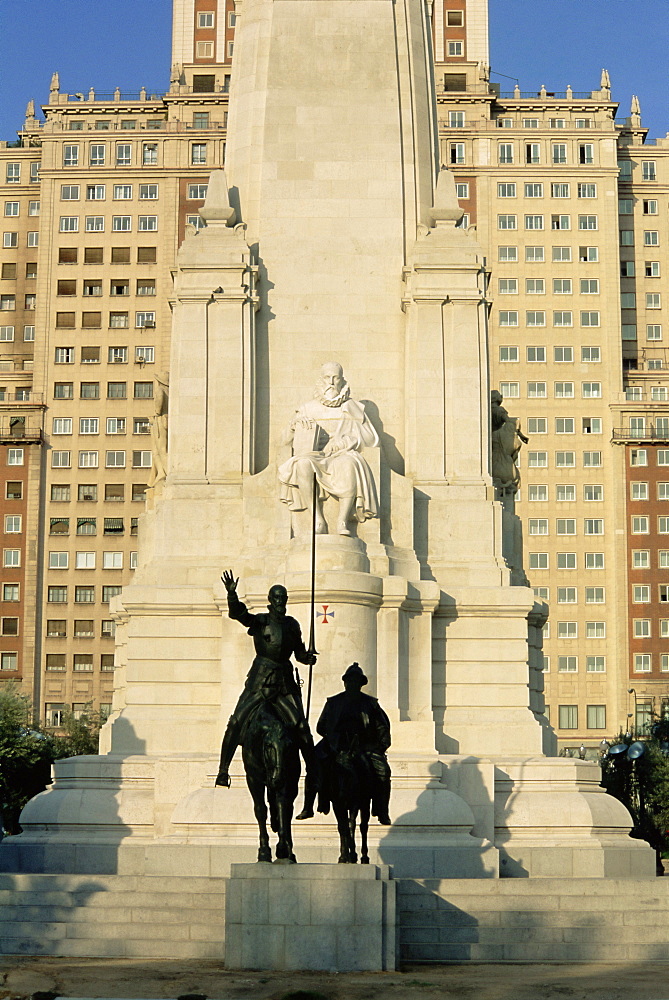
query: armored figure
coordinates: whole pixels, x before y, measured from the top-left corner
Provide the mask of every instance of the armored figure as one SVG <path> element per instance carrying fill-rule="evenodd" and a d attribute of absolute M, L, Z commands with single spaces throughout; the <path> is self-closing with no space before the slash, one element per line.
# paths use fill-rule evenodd
<path fill-rule="evenodd" d="M 237 581 L 229 570 L 221 577 L 227 590 L 229 617 L 245 626 L 254 641 L 256 655 L 247 677 L 244 689 L 231 716 L 222 742 L 219 772 L 215 784 L 230 787 L 229 767 L 237 747 L 242 744 L 249 724 L 258 709 L 269 706 L 280 722 L 293 733 L 304 759 L 309 776 L 313 757 L 313 741 L 304 712 L 300 690 L 290 657 L 294 656 L 302 664 L 313 665 L 316 661 L 316 654 L 307 651 L 303 643 L 299 623 L 285 613 L 288 596 L 285 587 L 275 584 L 268 593 L 268 613 L 252 614 L 239 599 L 236 591 Z"/>

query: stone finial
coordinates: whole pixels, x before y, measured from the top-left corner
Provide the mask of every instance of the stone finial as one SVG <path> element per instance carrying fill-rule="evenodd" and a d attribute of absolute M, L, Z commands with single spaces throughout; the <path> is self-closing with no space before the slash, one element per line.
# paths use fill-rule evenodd
<path fill-rule="evenodd" d="M 566 91 L 566 98 L 570 101 L 573 97 L 573 93 L 572 88 L 570 84 L 567 84 Z"/>
<path fill-rule="evenodd" d="M 600 84 L 600 89 L 605 90 L 610 90 L 611 86 L 610 78 L 609 74 L 607 70 L 603 68 L 601 73 Z"/>
<path fill-rule="evenodd" d="M 212 170 L 209 179 L 207 194 L 204 205 L 199 210 L 200 217 L 209 225 L 219 223 L 223 223 L 228 226 L 233 225 L 236 219 L 236 213 L 230 202 L 225 168 Z"/>
<path fill-rule="evenodd" d="M 542 84 L 540 89 L 539 96 L 543 98 L 547 97 L 547 91 L 545 87 L 545 84 Z"/>
<path fill-rule="evenodd" d="M 35 103 L 33 99 L 30 99 L 27 104 L 26 108 L 25 117 L 27 119 L 31 119 L 35 117 Z"/>
<path fill-rule="evenodd" d="M 464 213 L 458 202 L 454 176 L 448 168 L 443 165 L 437 177 L 433 206 L 430 213 L 433 225 L 444 223 L 454 226 L 462 217 Z"/>
<path fill-rule="evenodd" d="M 59 74 L 56 70 L 52 75 L 50 86 L 50 93 L 58 93 L 60 89 Z"/>
<path fill-rule="evenodd" d="M 114 100 L 115 102 L 119 102 L 121 99 L 121 91 L 119 87 L 116 87 L 114 91 L 114 96 L 113 94 Z"/>
<path fill-rule="evenodd" d="M 89 90 L 88 95 L 88 101 L 91 102 L 95 101 L 95 90 L 92 86 Z"/>
<path fill-rule="evenodd" d="M 521 96 L 521 91 L 519 85 L 516 83 L 514 87 L 514 98 L 518 100 Z"/>
<path fill-rule="evenodd" d="M 631 101 L 631 115 L 641 115 L 641 109 L 639 99 L 637 95 L 633 95 Z"/>

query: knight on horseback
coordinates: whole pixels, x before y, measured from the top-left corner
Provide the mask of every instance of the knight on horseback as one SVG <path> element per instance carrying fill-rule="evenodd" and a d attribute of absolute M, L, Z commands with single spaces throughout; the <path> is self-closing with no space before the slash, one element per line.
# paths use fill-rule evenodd
<path fill-rule="evenodd" d="M 229 617 L 245 626 L 254 641 L 256 655 L 246 679 L 245 686 L 230 719 L 222 742 L 219 772 L 215 782 L 217 786 L 230 787 L 229 767 L 237 747 L 242 744 L 249 724 L 259 707 L 269 705 L 278 718 L 294 735 L 304 759 L 308 776 L 311 772 L 313 757 L 313 740 L 304 712 L 300 690 L 290 658 L 294 656 L 302 664 L 313 665 L 316 661 L 316 654 L 307 651 L 303 643 L 299 622 L 286 614 L 288 595 L 285 587 L 275 584 L 268 593 L 268 613 L 251 614 L 238 596 L 236 590 L 238 581 L 230 570 L 221 576 L 227 592 Z"/>

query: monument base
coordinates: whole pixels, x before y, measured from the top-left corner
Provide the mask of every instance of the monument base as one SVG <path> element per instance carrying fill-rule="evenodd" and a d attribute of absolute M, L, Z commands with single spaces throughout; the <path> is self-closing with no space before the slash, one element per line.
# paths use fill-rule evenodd
<path fill-rule="evenodd" d="M 264 864 L 233 864 L 227 887 L 225 964 L 227 969 L 358 971 L 387 971 L 396 969 L 396 886 L 388 866 L 325 864 L 281 865 Z"/>

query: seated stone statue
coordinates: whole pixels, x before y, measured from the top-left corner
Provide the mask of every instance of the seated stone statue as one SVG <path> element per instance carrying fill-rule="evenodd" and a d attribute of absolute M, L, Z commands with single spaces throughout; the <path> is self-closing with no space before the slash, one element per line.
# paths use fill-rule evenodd
<path fill-rule="evenodd" d="M 315 475 L 317 489 L 316 530 L 318 534 L 327 533 L 327 526 L 323 513 L 323 502 L 330 496 L 340 501 L 336 529 L 341 535 L 351 535 L 350 525 L 354 521 L 362 522 L 378 515 L 377 493 L 372 473 L 360 451 L 365 447 L 378 447 L 379 438 L 365 411 L 364 404 L 350 398 L 350 390 L 340 365 L 332 362 L 322 366 L 314 397 L 299 408 L 285 435 L 285 443 L 292 443 L 293 456 L 279 467 L 278 473 L 281 490 L 280 498 L 294 512 L 312 510 Z"/>

